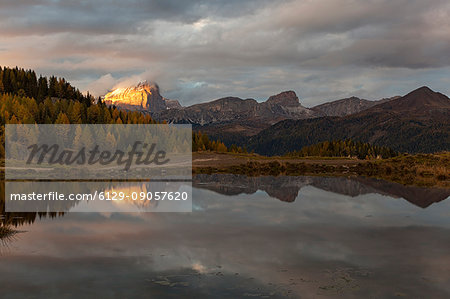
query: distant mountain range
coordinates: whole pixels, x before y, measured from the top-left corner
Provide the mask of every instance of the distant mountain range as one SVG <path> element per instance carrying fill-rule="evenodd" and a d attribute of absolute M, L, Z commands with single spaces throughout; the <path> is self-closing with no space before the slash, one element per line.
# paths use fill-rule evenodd
<path fill-rule="evenodd" d="M 175 123 L 190 123 L 202 126 L 233 121 L 250 120 L 272 124 L 284 119 L 302 119 L 326 116 L 344 116 L 356 113 L 398 97 L 389 98 L 373 101 L 352 97 L 329 102 L 309 108 L 302 106 L 299 99 L 294 91 L 285 91 L 270 97 L 264 102 L 260 103 L 253 99 L 243 99 L 236 97 L 227 97 L 207 102 L 184 107 L 176 100 L 170 100 L 161 96 L 157 84 L 144 81 L 135 86 L 114 89 L 103 97 L 106 104 L 113 105 L 126 110 L 138 110 L 152 114 L 155 118 Z"/>
<path fill-rule="evenodd" d="M 312 144 L 328 140 L 336 140 L 349 138 L 378 145 L 388 146 L 395 150 L 403 152 L 435 152 L 445 150 L 450 150 L 450 100 L 447 96 L 433 91 L 427 87 L 421 87 L 402 97 L 391 100 L 354 114 L 341 117 L 325 117 L 303 120 L 284 120 L 262 131 L 248 140 L 248 147 L 262 154 L 282 154 Z"/>
<path fill-rule="evenodd" d="M 294 91 L 286 91 L 270 97 L 265 102 L 258 102 L 253 99 L 243 99 L 235 97 L 228 97 L 186 107 L 182 107 L 177 101 L 167 99 L 161 96 L 157 85 L 144 82 L 135 87 L 113 90 L 104 97 L 104 103 L 128 110 L 137 110 L 149 113 L 157 120 L 172 123 L 191 123 L 195 130 L 201 130 L 214 139 L 220 139 L 227 144 L 235 143 L 261 154 L 271 155 L 280 154 L 299 149 L 304 146 L 328 140 L 351 138 L 359 141 L 388 146 L 398 151 L 417 152 L 431 152 L 450 149 L 450 100 L 447 96 L 433 91 L 427 87 L 420 88 L 402 97 L 399 96 L 373 101 L 352 97 L 322 104 L 311 108 L 304 107 Z"/>
<path fill-rule="evenodd" d="M 177 123 L 190 123 L 194 125 L 194 128 L 206 133 L 211 136 L 222 140 L 229 144 L 234 143 L 243 143 L 245 138 L 257 134 L 262 130 L 282 120 L 289 119 L 304 119 L 321 116 L 320 114 L 301 105 L 299 100 L 294 91 L 287 91 L 270 97 L 264 102 L 259 103 L 253 99 L 242 99 L 234 97 L 228 97 L 179 109 L 172 109 L 153 114 L 154 119 Z"/>
<path fill-rule="evenodd" d="M 294 91 L 287 91 L 270 97 L 267 101 L 260 103 L 253 99 L 242 99 L 235 97 L 229 97 L 223 98 L 206 103 L 197 104 L 179 109 L 170 109 L 155 114 L 156 118 L 167 120 L 174 122 L 187 122 L 195 124 L 203 125 L 233 121 L 252 120 L 273 124 L 283 119 L 301 119 L 315 117 L 319 116 L 319 114 L 301 105 Z"/>

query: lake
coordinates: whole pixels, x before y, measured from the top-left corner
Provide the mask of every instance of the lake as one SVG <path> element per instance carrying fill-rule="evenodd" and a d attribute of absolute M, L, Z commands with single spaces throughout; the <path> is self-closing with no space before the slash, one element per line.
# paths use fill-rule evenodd
<path fill-rule="evenodd" d="M 193 213 L 79 213 L 3 216 L 19 232 L 10 238 L 3 240 L 0 247 L 1 298 L 179 298 L 399 298 L 450 298 L 450 190 L 409 187 L 387 182 L 359 177 L 346 178 L 308 177 L 250 177 L 225 175 L 196 175 L 193 182 Z"/>

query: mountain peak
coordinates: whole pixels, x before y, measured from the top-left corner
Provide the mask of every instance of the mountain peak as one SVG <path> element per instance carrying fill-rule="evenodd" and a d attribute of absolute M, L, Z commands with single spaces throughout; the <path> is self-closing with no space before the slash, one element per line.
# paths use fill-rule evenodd
<path fill-rule="evenodd" d="M 450 99 L 445 95 L 441 93 L 431 90 L 428 86 L 423 86 L 418 88 L 403 96 L 373 107 L 374 110 L 383 111 L 395 111 L 405 113 L 408 111 L 413 113 L 416 115 L 427 115 L 431 111 L 443 111 L 450 108 Z"/>
<path fill-rule="evenodd" d="M 421 87 L 416 89 L 408 93 L 405 97 L 413 95 L 427 96 L 432 94 L 436 94 L 436 92 L 431 89 L 427 86 L 423 86 Z"/>
<path fill-rule="evenodd" d="M 273 96 L 269 97 L 267 101 L 265 102 L 272 104 L 278 104 L 284 106 L 297 106 L 301 103 L 300 102 L 295 92 L 291 90 L 287 91 L 285 91 Z"/>
<path fill-rule="evenodd" d="M 432 90 L 427 86 L 423 86 L 415 90 L 414 90 L 406 95 L 391 102 L 395 104 L 402 107 L 412 109 L 422 109 L 423 107 L 438 108 L 450 108 L 450 99 L 443 94 L 436 92 Z"/>
<path fill-rule="evenodd" d="M 108 105 L 114 105 L 120 108 L 131 110 L 143 110 L 152 113 L 158 112 L 169 109 L 182 107 L 177 100 L 170 100 L 163 97 L 160 94 L 159 86 L 154 82 L 143 81 L 134 86 L 126 88 L 117 88 L 108 93 L 104 97 L 104 102 Z"/>
<path fill-rule="evenodd" d="M 429 91 L 434 92 L 432 89 L 427 86 L 423 86 L 418 88 L 414 91 L 416 91 L 420 90 L 425 91 Z M 413 90 L 412 92 L 414 92 Z"/>

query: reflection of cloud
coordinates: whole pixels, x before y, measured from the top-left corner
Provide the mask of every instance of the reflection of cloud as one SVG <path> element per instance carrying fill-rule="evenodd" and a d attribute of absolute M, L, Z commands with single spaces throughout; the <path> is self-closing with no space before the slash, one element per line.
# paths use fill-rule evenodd
<path fill-rule="evenodd" d="M 420 297 L 447 297 L 450 291 L 446 282 L 450 277 L 450 260 L 448 252 L 450 223 L 443 210 L 448 210 L 450 203 L 444 201 L 425 210 L 415 207 L 404 201 L 377 195 L 366 195 L 355 197 L 334 194 L 311 187 L 302 190 L 299 200 L 288 204 L 274 200 L 262 192 L 231 197 L 200 189 L 194 189 L 195 204 L 204 209 L 193 213 L 113 214 L 106 218 L 98 214 L 69 214 L 62 218 L 35 222 L 27 236 L 14 243 L 16 250 L 13 256 L 2 257 L 0 269 L 4 292 L 31 290 L 31 286 L 53 284 L 58 292 L 70 292 L 86 281 L 90 281 L 95 289 L 100 286 L 116 290 L 117 281 L 122 289 L 148 295 L 148 285 L 144 285 L 145 280 L 160 276 L 186 277 L 183 269 L 192 269 L 205 275 L 195 275 L 187 291 L 203 285 L 208 285 L 209 279 L 227 279 L 233 275 L 237 282 L 217 285 L 215 291 L 239 285 L 246 291 L 253 286 L 249 282 L 284 290 L 292 289 L 294 294 L 310 297 L 316 296 L 320 286 L 332 285 L 334 277 L 328 273 L 342 273 L 359 289 L 343 291 L 348 296 L 361 297 L 368 293 L 376 294 L 380 297 L 389 297 L 397 292 Z M 61 267 L 65 268 L 65 275 L 61 275 Z"/>
<path fill-rule="evenodd" d="M 203 274 L 207 272 L 207 268 L 200 263 L 198 262 L 192 264 L 192 269 L 198 272 Z"/>

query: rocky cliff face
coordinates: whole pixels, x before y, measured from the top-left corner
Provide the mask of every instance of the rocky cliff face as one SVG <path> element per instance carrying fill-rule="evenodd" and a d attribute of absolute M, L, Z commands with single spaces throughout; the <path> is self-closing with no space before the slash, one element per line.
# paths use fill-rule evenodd
<path fill-rule="evenodd" d="M 106 94 L 103 99 L 107 105 L 114 105 L 122 109 L 146 111 L 151 113 L 155 113 L 170 109 L 175 109 L 182 108 L 178 101 L 166 99 L 160 95 L 159 88 L 157 84 L 145 81 L 140 83 L 136 86 L 125 88 L 118 88 Z"/>
<path fill-rule="evenodd" d="M 315 106 L 310 109 L 325 116 L 340 116 L 340 117 L 349 115 L 361 112 L 374 106 L 397 98 L 399 97 L 386 98 L 379 100 L 375 101 L 371 101 L 363 99 L 356 97 L 347 98 L 334 101 Z"/>
<path fill-rule="evenodd" d="M 166 110 L 153 114 L 154 119 L 161 121 L 165 120 L 170 123 L 192 123 L 195 130 L 200 130 L 212 138 L 221 140 L 227 144 L 240 143 L 245 136 L 251 136 L 272 125 L 282 120 L 289 119 L 303 119 L 321 116 L 318 113 L 302 106 L 295 92 L 291 91 L 287 91 L 270 97 L 267 101 L 260 103 L 253 99 L 243 99 L 235 97 L 228 97 L 209 102 L 194 105 L 180 109 L 174 109 Z"/>
<path fill-rule="evenodd" d="M 309 109 L 302 106 L 297 96 L 294 91 L 286 91 L 279 94 L 270 97 L 267 101 L 260 104 L 261 108 L 264 113 L 268 113 L 269 118 L 270 114 L 278 116 L 281 118 L 287 118 L 300 119 L 320 116 L 319 114 Z"/>
<path fill-rule="evenodd" d="M 253 99 L 243 99 L 235 97 L 227 97 L 209 102 L 183 107 L 177 102 L 160 96 L 159 87 L 154 83 L 143 82 L 133 87 L 115 89 L 104 96 L 103 100 L 108 105 L 114 105 L 121 109 L 144 111 L 150 113 L 153 118 L 158 121 L 166 121 L 170 123 L 185 123 L 192 124 L 214 138 L 220 138 L 226 142 L 230 141 L 237 142 L 227 137 L 253 135 L 273 124 L 284 119 L 303 119 L 322 116 L 321 114 L 302 106 L 294 91 L 286 91 L 270 97 L 264 102 L 260 103 Z"/>
<path fill-rule="evenodd" d="M 269 124 L 272 124 L 280 120 L 289 118 L 300 119 L 313 117 L 319 114 L 301 105 L 294 91 L 287 91 L 271 97 L 265 102 L 259 103 L 253 99 L 242 99 L 235 97 L 228 97 L 219 99 L 211 102 L 193 105 L 176 110 L 168 110 L 155 114 L 156 119 L 179 123 L 189 123 L 203 125 L 246 120 L 247 121 L 257 121 Z"/>

